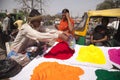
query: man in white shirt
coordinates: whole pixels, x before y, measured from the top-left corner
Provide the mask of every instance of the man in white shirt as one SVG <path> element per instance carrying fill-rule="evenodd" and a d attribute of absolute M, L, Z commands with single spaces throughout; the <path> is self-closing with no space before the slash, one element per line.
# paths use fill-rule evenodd
<path fill-rule="evenodd" d="M 21 53 L 25 51 L 25 49 L 32 45 L 35 45 L 33 44 L 40 41 L 41 42 L 45 42 L 56 41 L 57 38 L 60 38 L 66 41 L 67 41 L 69 36 L 61 31 L 55 30 L 44 29 L 39 25 L 41 25 L 42 17 L 41 15 L 37 10 L 33 9 L 29 15 L 28 20 L 28 22 L 22 25 L 21 29 L 19 30 L 18 34 L 15 39 L 12 45 L 11 50 L 15 52 L 16 53 Z"/>
<path fill-rule="evenodd" d="M 8 31 L 10 30 L 10 15 L 11 14 L 7 13 L 5 19 L 3 21 L 3 25 L 2 23 L 3 29 L 3 33 L 7 35 L 8 35 Z"/>

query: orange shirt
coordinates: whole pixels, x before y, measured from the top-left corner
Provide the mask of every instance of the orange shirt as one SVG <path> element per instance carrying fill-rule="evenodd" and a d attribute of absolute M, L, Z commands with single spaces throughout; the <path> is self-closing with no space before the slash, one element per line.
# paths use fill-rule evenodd
<path fill-rule="evenodd" d="M 68 22 L 63 20 L 63 18 L 60 22 L 60 24 L 58 28 L 58 30 L 62 31 L 66 31 L 71 34 L 74 34 L 74 32 L 72 33 L 70 33 L 68 25 Z M 72 19 L 70 19 L 72 25 L 74 26 L 74 20 Z M 58 39 L 57 40 L 58 42 L 62 42 L 64 40 Z"/>
<path fill-rule="evenodd" d="M 69 30 L 68 23 L 69 22 L 65 21 L 62 20 L 61 19 L 60 24 L 58 28 L 60 31 L 64 31 Z M 74 26 L 74 20 L 72 19 L 70 19 L 72 25 Z"/>

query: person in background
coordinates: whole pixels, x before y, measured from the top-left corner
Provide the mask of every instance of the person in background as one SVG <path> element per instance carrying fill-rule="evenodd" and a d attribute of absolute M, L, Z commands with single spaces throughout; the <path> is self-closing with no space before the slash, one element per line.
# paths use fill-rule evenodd
<path fill-rule="evenodd" d="M 63 9 L 62 12 L 62 18 L 59 25 L 55 25 L 55 26 L 59 31 L 63 31 L 69 34 L 75 35 L 74 34 L 74 21 L 70 16 L 69 10 L 67 9 Z M 56 41 L 60 42 L 63 40 L 59 39 Z"/>
<path fill-rule="evenodd" d="M 10 35 L 9 37 L 11 29 L 10 26 L 11 28 L 10 23 L 10 13 L 6 13 L 6 16 L 3 20 L 2 26 L 3 28 L 2 29 L 3 35 L 2 39 L 4 40 L 2 41 L 4 46 L 6 45 L 4 44 L 10 40 Z"/>
<path fill-rule="evenodd" d="M 2 24 L 3 28 L 3 33 L 7 35 L 9 34 L 10 28 L 10 13 L 7 13 L 6 16 L 3 21 L 3 26 Z"/>
<path fill-rule="evenodd" d="M 90 39 L 92 44 L 99 46 L 103 46 L 105 41 L 107 41 L 109 37 L 108 35 L 108 31 L 107 26 L 109 22 L 109 19 L 107 17 L 103 17 L 102 20 L 102 24 L 97 26 L 96 27 L 94 30 L 92 36 L 91 34 L 91 39 Z"/>
<path fill-rule="evenodd" d="M 13 41 L 14 40 L 18 32 L 22 26 L 23 25 L 23 21 L 19 15 L 18 19 L 19 20 L 17 20 L 13 23 L 15 28 L 16 26 L 17 28 L 12 30 L 11 35 L 10 33 L 11 41 Z"/>
<path fill-rule="evenodd" d="M 0 17 L 0 30 L 2 30 L 2 19 Z"/>
<path fill-rule="evenodd" d="M 31 11 L 28 18 L 28 22 L 24 24 L 23 24 L 18 33 L 16 37 L 11 46 L 11 50 L 9 54 L 8 55 L 9 58 L 11 55 L 12 54 L 25 53 L 26 49 L 31 46 L 35 46 L 33 45 L 40 42 L 49 42 L 54 41 L 58 38 L 60 38 L 66 41 L 68 40 L 68 37 L 65 32 L 64 34 L 62 31 L 54 30 L 50 30 L 41 28 L 41 24 L 42 18 L 41 14 L 37 11 L 39 10 L 34 9 L 32 10 Z M 43 31 L 47 30 L 46 31 L 46 32 Z"/>
<path fill-rule="evenodd" d="M 2 27 L 3 29 L 2 24 L 2 19 L 0 19 L 0 36 L 2 32 Z"/>
<path fill-rule="evenodd" d="M 0 44 L 1 44 L 3 40 L 2 39 L 2 34 L 3 36 L 2 29 L 2 21 L 0 17 Z"/>
<path fill-rule="evenodd" d="M 19 30 L 20 30 L 20 29 L 23 23 L 23 21 L 19 15 L 18 20 L 17 19 L 14 23 L 15 27 L 16 25 Z"/>

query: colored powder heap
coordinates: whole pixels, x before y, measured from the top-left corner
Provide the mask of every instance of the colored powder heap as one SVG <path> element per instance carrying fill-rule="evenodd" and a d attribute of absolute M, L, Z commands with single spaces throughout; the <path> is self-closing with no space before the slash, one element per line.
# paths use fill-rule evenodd
<path fill-rule="evenodd" d="M 108 51 L 109 57 L 111 61 L 115 62 L 115 63 L 120 65 L 120 49 L 109 49 Z"/>
<path fill-rule="evenodd" d="M 120 71 L 110 71 L 99 69 L 95 71 L 95 73 L 97 77 L 97 79 L 95 80 L 120 80 Z"/>
<path fill-rule="evenodd" d="M 101 49 L 93 45 L 89 45 L 91 46 L 85 46 L 80 48 L 78 54 L 77 58 L 75 59 L 81 62 L 87 62 L 97 64 L 105 64 L 106 62 L 106 60 L 104 54 Z"/>
<path fill-rule="evenodd" d="M 64 60 L 69 58 L 73 55 L 75 51 L 71 49 L 67 43 L 65 42 L 60 42 L 54 46 L 48 53 L 43 56 L 46 58 L 54 58 Z"/>
<path fill-rule="evenodd" d="M 40 64 L 35 68 L 31 77 L 31 80 L 80 80 L 79 77 L 80 75 L 84 74 L 84 72 L 81 68 L 77 67 L 70 66 L 62 64 L 58 64 L 57 62 L 44 62 Z"/>

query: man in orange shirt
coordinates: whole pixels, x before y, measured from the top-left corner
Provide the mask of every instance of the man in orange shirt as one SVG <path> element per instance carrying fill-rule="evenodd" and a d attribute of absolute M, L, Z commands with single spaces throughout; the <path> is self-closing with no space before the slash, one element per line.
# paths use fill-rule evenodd
<path fill-rule="evenodd" d="M 62 20 L 61 20 L 59 25 L 57 26 L 55 26 L 58 30 L 63 31 L 66 33 L 66 31 L 69 35 L 70 34 L 74 35 L 74 20 L 70 17 L 69 10 L 67 9 L 63 9 L 62 12 Z M 61 42 L 61 40 L 58 40 L 58 42 Z"/>

